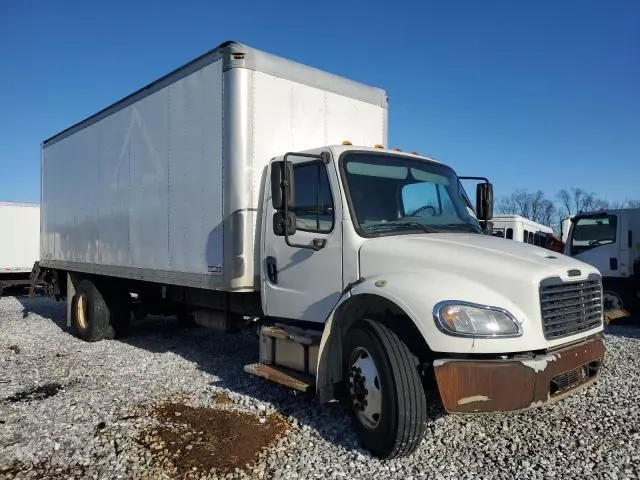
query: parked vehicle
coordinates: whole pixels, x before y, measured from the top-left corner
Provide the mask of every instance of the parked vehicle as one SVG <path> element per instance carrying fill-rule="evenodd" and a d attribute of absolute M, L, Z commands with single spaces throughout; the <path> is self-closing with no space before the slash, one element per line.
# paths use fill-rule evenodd
<path fill-rule="evenodd" d="M 42 143 L 42 256 L 33 278 L 46 280 L 50 294 L 66 298 L 68 319 L 83 340 L 94 341 L 126 334 L 130 309 L 176 314 L 182 321 L 224 329 L 259 321 L 259 361 L 246 367 L 246 371 L 299 390 L 316 392 L 322 402 L 340 397 L 351 405 L 362 444 L 377 456 L 388 458 L 409 454 L 417 447 L 426 431 L 428 397 L 424 385 L 434 375 L 445 409 L 450 412 L 512 411 L 545 404 L 597 379 L 603 358 L 601 280 L 597 269 L 566 256 L 555 257 L 519 242 L 508 243 L 483 233 L 479 223 L 492 218 L 493 190 L 489 181 L 477 184 L 475 209 L 452 168 L 431 159 L 382 147 L 387 141 L 387 99 L 384 91 L 229 42 Z"/>
<path fill-rule="evenodd" d="M 33 266 L 39 257 L 40 211 L 39 205 L 30 203 L 0 202 L 0 297 L 5 289 L 12 287 L 26 286 L 30 284 L 30 274 Z"/>
<path fill-rule="evenodd" d="M 571 215 L 562 219 L 560 226 L 561 230 L 561 238 L 562 242 L 566 245 L 571 225 L 571 219 L 574 217 Z"/>
<path fill-rule="evenodd" d="M 495 236 L 544 247 L 546 246 L 548 234 L 554 234 L 551 228 L 528 219 L 519 215 L 495 215 L 491 221 L 493 226 L 492 233 Z"/>
<path fill-rule="evenodd" d="M 605 310 L 626 310 L 630 312 L 638 311 L 640 300 L 640 208 L 632 209 L 604 210 L 576 215 L 571 218 L 571 224 L 565 249 L 565 253 L 597 268 L 603 276 Z"/>

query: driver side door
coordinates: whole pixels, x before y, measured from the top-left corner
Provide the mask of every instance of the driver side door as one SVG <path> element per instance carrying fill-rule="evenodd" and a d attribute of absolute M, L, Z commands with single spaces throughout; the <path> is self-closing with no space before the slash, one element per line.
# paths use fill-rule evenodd
<path fill-rule="evenodd" d="M 317 251 L 287 245 L 284 236 L 277 236 L 272 225 L 275 212 L 270 195 L 264 200 L 264 212 L 261 279 L 264 312 L 270 317 L 320 322 L 324 322 L 340 298 L 343 288 L 342 259 L 342 233 L 340 196 L 337 190 L 337 174 L 332 163 L 326 164 L 320 160 L 310 160 L 293 155 L 290 160 L 293 165 L 294 187 L 294 207 L 290 209 L 296 214 L 296 232 L 289 236 L 290 243 L 296 245 L 311 245 L 315 242 L 324 242 L 324 247 Z"/>

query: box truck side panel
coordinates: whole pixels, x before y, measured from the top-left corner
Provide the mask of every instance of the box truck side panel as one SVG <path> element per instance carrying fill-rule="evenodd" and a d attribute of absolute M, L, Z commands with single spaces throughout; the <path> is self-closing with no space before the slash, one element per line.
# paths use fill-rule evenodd
<path fill-rule="evenodd" d="M 0 275 L 8 273 L 29 273 L 38 257 L 39 239 L 40 210 L 38 205 L 4 202 L 0 202 Z"/>
<path fill-rule="evenodd" d="M 42 259 L 73 263 L 77 270 L 162 281 L 162 272 L 170 273 L 171 281 L 194 286 L 211 286 L 210 271 L 222 263 L 222 61 L 217 61 L 187 75 L 146 97 L 44 148 L 43 153 L 43 168 L 44 233 L 48 240 L 43 243 Z M 119 267 L 117 271 L 89 266 Z"/>

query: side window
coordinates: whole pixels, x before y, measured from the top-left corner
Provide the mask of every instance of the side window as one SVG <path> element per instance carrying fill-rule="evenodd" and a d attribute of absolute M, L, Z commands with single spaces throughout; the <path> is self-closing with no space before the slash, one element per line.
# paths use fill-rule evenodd
<path fill-rule="evenodd" d="M 525 243 L 529 243 L 529 234 L 528 230 L 525 229 L 524 232 L 523 242 Z"/>
<path fill-rule="evenodd" d="M 513 230 L 512 228 L 508 228 L 506 231 L 506 238 L 509 239 L 513 239 Z"/>
<path fill-rule="evenodd" d="M 323 164 L 314 162 L 294 166 L 295 192 L 295 206 L 292 210 L 296 213 L 296 227 L 300 230 L 313 232 L 328 233 L 333 229 L 334 221 L 334 213 L 333 204 L 327 172 Z"/>

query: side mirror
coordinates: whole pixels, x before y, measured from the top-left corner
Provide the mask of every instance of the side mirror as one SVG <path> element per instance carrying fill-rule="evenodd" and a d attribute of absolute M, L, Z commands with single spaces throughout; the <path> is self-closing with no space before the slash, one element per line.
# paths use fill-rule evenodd
<path fill-rule="evenodd" d="M 481 183 L 477 185 L 476 192 L 476 212 L 478 220 L 485 221 L 489 220 L 493 218 L 493 185 L 490 183 Z"/>
<path fill-rule="evenodd" d="M 272 203 L 274 210 L 284 210 L 286 199 L 289 209 L 294 207 L 294 181 L 293 168 L 291 162 L 286 162 L 286 170 L 284 166 L 285 162 L 281 161 L 272 162 L 271 169 L 271 183 Z M 285 171 L 287 174 L 285 177 Z"/>
<path fill-rule="evenodd" d="M 293 211 L 288 211 L 286 217 L 284 211 L 276 211 L 273 216 L 273 230 L 275 235 L 278 236 L 294 235 L 296 232 L 296 215 Z"/>

